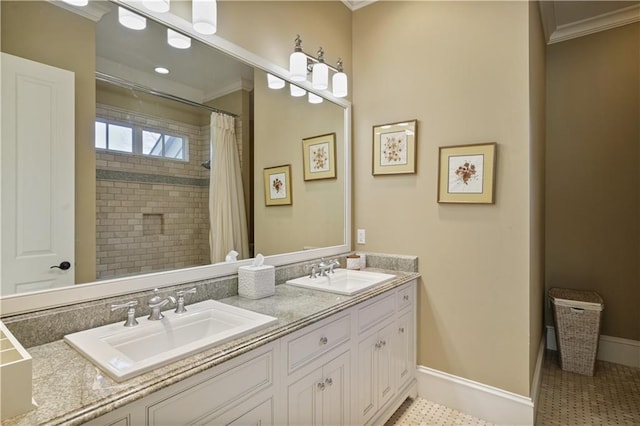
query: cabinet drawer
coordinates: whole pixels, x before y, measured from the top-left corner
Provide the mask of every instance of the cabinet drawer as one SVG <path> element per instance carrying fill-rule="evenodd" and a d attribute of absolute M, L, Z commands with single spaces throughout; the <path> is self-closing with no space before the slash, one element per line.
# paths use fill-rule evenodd
<path fill-rule="evenodd" d="M 364 307 L 358 310 L 358 331 L 361 333 L 393 315 L 395 311 L 395 292 L 388 295 L 385 295 Z"/>
<path fill-rule="evenodd" d="M 189 424 L 196 422 L 204 417 L 209 416 L 235 402 L 248 397 L 269 387 L 273 384 L 273 352 L 271 351 L 247 361 L 241 365 L 226 371 L 214 377 L 147 407 L 148 425 L 166 425 Z"/>
<path fill-rule="evenodd" d="M 397 291 L 397 303 L 398 311 L 401 311 L 409 307 L 414 303 L 415 293 L 413 284 L 405 287 L 401 288 Z"/>
<path fill-rule="evenodd" d="M 290 373 L 303 366 L 325 353 L 345 342 L 349 340 L 350 336 L 350 315 L 348 314 L 326 324 L 322 324 L 298 337 L 291 340 L 287 343 L 288 365 L 288 372 Z"/>

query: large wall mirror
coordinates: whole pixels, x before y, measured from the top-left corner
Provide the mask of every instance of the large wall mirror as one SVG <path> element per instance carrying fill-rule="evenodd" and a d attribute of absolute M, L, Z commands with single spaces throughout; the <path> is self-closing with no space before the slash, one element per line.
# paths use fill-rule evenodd
<path fill-rule="evenodd" d="M 70 37 L 86 37 L 91 45 L 73 55 L 96 79 L 88 84 L 79 84 L 83 77 L 76 71 L 75 108 L 83 108 L 78 98 L 95 107 L 95 111 L 76 111 L 75 188 L 76 218 L 72 284 L 39 288 L 29 285 L 11 287 L 3 284 L 0 299 L 3 315 L 234 273 L 256 253 L 267 255 L 267 263 L 276 265 L 342 253 L 350 248 L 349 158 L 350 104 L 323 92 L 324 102 L 312 105 L 305 97 L 291 97 L 289 85 L 277 91 L 267 87 L 267 73 L 286 77 L 286 71 L 218 37 L 198 35 L 190 30 L 190 23 L 173 14 L 155 14 L 133 3 L 125 5 L 148 19 L 144 31 L 127 29 L 118 23 L 118 6 L 125 2 L 90 2 L 90 11 L 55 2 L 2 2 L 2 51 L 16 56 L 33 57 L 33 46 L 24 47 L 24 30 L 70 32 Z M 237 263 L 225 262 L 224 255 L 213 256 L 209 238 L 211 186 L 216 184 L 211 172 L 212 116 L 221 112 L 234 117 L 235 142 L 248 232 L 248 249 Z M 304 179 L 303 140 L 328 135 L 332 149 L 330 160 L 335 176 L 328 179 Z M 289 166 L 290 205 L 269 205 L 264 183 L 265 171 L 281 165 Z M 191 39 L 188 49 L 174 48 L 167 43 L 168 26 Z M 49 43 L 38 48 L 51 53 L 69 48 L 61 45 L 61 36 L 41 36 Z M 95 226 L 82 228 L 77 212 L 95 211 Z M 88 256 L 82 248 L 95 246 L 95 257 Z M 153 70 L 162 66 L 170 72 L 162 75 Z M 6 227 L 3 215 L 2 234 L 14 232 Z M 7 252 L 3 246 L 3 279 Z M 49 273 L 65 274 L 57 267 Z M 42 19 L 55 22 L 43 27 Z M 300 87 L 309 91 L 310 86 L 303 82 Z M 54 264 L 66 259 L 51 259 Z"/>

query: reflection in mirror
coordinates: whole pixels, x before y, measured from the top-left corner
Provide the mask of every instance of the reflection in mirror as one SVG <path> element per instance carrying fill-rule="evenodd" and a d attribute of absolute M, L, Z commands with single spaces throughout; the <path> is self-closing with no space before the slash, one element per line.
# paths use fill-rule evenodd
<path fill-rule="evenodd" d="M 145 31 L 134 31 L 118 26 L 116 6 L 108 2 L 90 2 L 101 12 L 94 27 L 87 18 L 56 7 L 50 2 L 22 2 L 2 1 L 2 51 L 76 72 L 76 224 L 74 269 L 77 283 L 208 264 L 212 261 L 209 240 L 209 187 L 211 172 L 204 167 L 212 159 L 209 148 L 211 108 L 235 115 L 236 141 L 248 228 L 249 256 L 259 252 L 272 255 L 346 244 L 345 197 L 345 108 L 327 101 L 317 105 L 290 96 L 288 86 L 278 91 L 268 89 L 266 74 L 193 39 L 189 49 L 177 49 L 166 44 L 166 28 L 148 19 Z M 304 181 L 302 139 L 330 133 L 336 133 L 336 179 Z M 263 169 L 284 164 L 291 164 L 292 205 L 266 207 L 263 180 Z M 66 55 L 59 53 L 71 47 L 59 40 L 70 39 L 94 40 L 96 45 L 75 49 L 73 57 L 65 64 Z M 95 63 L 91 71 L 117 77 L 109 82 L 100 80 L 91 85 L 81 84 L 87 75 L 77 70 Z M 122 84 L 121 80 L 174 96 L 182 101 L 171 101 Z M 95 209 L 96 225 L 82 225 L 83 213 Z M 95 193 L 82 190 L 87 184 L 87 179 L 95 180 Z M 152 70 L 159 65 L 168 69 L 170 74 L 157 74 Z M 87 151 L 87 132 L 89 128 L 94 149 Z M 78 99 L 92 101 L 96 114 Z M 95 244 L 95 255 L 86 252 Z M 94 173 L 83 173 L 89 165 Z M 3 217 L 2 232 L 7 233 Z M 20 22 L 20 26 L 5 23 Z"/>

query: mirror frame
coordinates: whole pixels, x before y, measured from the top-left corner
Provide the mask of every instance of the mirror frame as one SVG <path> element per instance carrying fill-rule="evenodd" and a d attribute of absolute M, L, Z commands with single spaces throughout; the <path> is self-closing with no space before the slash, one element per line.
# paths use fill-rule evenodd
<path fill-rule="evenodd" d="M 223 263 L 152 273 L 99 281 L 54 289 L 4 296 L 0 297 L 0 312 L 3 317 L 27 312 L 47 309 L 99 299 L 174 285 L 237 274 L 238 267 L 252 264 L 252 258 L 232 263 Z M 265 264 L 278 266 L 348 253 L 351 249 L 351 103 L 344 99 L 336 98 L 327 90 L 319 91 L 312 88 L 309 80 L 295 84 L 326 99 L 344 109 L 344 148 L 343 152 L 345 168 L 344 191 L 345 202 L 344 217 L 344 244 L 276 255 L 265 256 Z M 170 13 L 157 13 L 145 9 L 140 1 L 110 0 L 114 3 L 125 6 L 168 27 L 178 30 L 249 65 L 263 70 L 290 82 L 287 70 L 249 51 L 214 34 L 209 36 L 199 34 L 193 31 L 190 23 L 179 17 Z M 71 7 L 72 12 L 78 10 Z"/>

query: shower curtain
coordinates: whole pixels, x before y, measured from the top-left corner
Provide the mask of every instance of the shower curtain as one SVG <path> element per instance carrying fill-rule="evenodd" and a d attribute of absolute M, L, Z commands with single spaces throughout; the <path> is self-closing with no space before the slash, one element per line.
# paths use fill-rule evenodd
<path fill-rule="evenodd" d="M 209 209 L 210 227 L 209 238 L 211 263 L 224 261 L 226 254 L 232 250 L 238 251 L 238 259 L 245 259 L 249 257 L 249 248 L 246 215 L 241 173 L 235 133 L 235 121 L 234 117 L 224 114 L 212 112 L 211 116 L 210 129 L 210 149 L 211 161 L 209 195 Z"/>

